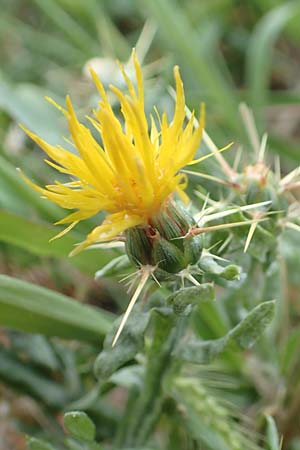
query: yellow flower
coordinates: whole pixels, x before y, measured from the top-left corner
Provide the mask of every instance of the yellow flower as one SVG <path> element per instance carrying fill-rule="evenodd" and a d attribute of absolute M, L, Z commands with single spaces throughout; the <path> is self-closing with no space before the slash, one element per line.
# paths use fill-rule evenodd
<path fill-rule="evenodd" d="M 78 156 L 61 147 L 50 145 L 32 132 L 25 130 L 28 135 L 43 149 L 51 160 L 46 162 L 59 171 L 70 176 L 71 181 L 67 183 L 56 182 L 43 188 L 36 185 L 25 177 L 26 181 L 45 198 L 66 209 L 75 210 L 56 224 L 71 224 L 55 237 L 60 237 L 69 231 L 80 221 L 88 218 L 103 210 L 108 214 L 102 224 L 94 228 L 82 243 L 77 246 L 75 253 L 93 244 L 112 240 L 129 228 L 147 223 L 168 201 L 175 192 L 185 201 L 189 200 L 183 190 L 187 187 L 187 176 L 179 171 L 184 167 L 192 163 L 201 140 L 204 124 L 204 108 L 202 107 L 198 128 L 194 127 L 194 113 L 186 123 L 184 90 L 178 67 L 173 68 L 176 85 L 176 103 L 173 118 L 169 122 L 165 112 L 158 120 L 160 126 L 157 126 L 154 117 L 150 116 L 150 127 L 147 121 L 144 108 L 144 89 L 141 69 L 134 51 L 132 55 L 136 78 L 136 88 L 120 64 L 120 69 L 128 87 L 128 94 L 124 94 L 116 86 L 110 86 L 110 90 L 116 95 L 120 103 L 124 124 L 116 116 L 109 101 L 103 85 L 95 73 L 90 71 L 101 98 L 99 109 L 94 112 L 94 117 L 89 119 L 101 137 L 98 143 L 87 127 L 80 123 L 74 111 L 70 98 L 66 98 L 66 109 L 57 106 L 64 114 L 67 120 L 72 141 L 78 152 Z"/>

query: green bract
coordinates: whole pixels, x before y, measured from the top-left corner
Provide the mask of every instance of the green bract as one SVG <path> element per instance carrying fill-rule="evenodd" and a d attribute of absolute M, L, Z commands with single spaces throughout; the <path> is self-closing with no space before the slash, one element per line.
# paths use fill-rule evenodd
<path fill-rule="evenodd" d="M 195 264 L 199 261 L 202 250 L 202 236 L 194 236 L 188 232 L 195 226 L 195 222 L 191 216 L 182 207 L 170 201 L 166 206 L 162 208 L 161 212 L 153 217 L 148 225 L 134 227 L 126 231 L 125 240 L 125 247 L 128 257 L 136 266 L 149 265 L 156 267 L 158 276 L 163 271 L 169 274 L 176 274 L 191 265 Z"/>

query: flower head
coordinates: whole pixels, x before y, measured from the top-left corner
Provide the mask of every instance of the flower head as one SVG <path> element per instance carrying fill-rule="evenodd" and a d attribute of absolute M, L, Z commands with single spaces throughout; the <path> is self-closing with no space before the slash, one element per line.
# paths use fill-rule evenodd
<path fill-rule="evenodd" d="M 113 110 L 104 87 L 95 73 L 90 71 L 101 98 L 98 109 L 94 113 L 94 117 L 88 119 L 99 134 L 100 139 L 96 140 L 88 128 L 79 121 L 74 111 L 70 98 L 66 98 L 66 109 L 58 107 L 66 117 L 72 141 L 78 152 L 78 156 L 61 147 L 50 145 L 32 132 L 25 130 L 30 137 L 46 152 L 50 159 L 45 161 L 60 172 L 69 175 L 70 179 L 68 183 L 56 182 L 43 188 L 34 184 L 25 177 L 26 181 L 47 199 L 64 208 L 75 211 L 56 223 L 70 225 L 55 237 L 63 236 L 80 221 L 95 215 L 102 210 L 107 213 L 105 220 L 88 234 L 85 241 L 78 245 L 74 253 L 96 243 L 110 241 L 126 230 L 139 225 L 144 225 L 164 207 L 175 192 L 186 202 L 187 197 L 184 191 L 187 185 L 186 175 L 179 172 L 183 167 L 192 163 L 201 140 L 204 123 L 204 108 L 202 107 L 198 128 L 194 127 L 194 113 L 186 123 L 184 90 L 178 67 L 173 68 L 176 87 L 176 103 L 173 118 L 169 122 L 165 112 L 160 119 L 158 115 L 158 125 L 152 115 L 148 124 L 144 107 L 144 89 L 141 69 L 134 51 L 132 55 L 136 77 L 136 87 L 131 81 L 120 64 L 120 68 L 128 89 L 128 94 L 124 94 L 121 90 L 114 86 L 110 86 L 110 90 L 115 94 L 120 103 L 123 120 L 119 120 Z"/>

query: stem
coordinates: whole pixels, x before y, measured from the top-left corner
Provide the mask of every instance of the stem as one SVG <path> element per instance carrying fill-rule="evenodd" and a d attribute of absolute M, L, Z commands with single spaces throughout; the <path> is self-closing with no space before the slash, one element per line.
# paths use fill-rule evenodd
<path fill-rule="evenodd" d="M 126 407 L 124 412 L 123 417 L 119 426 L 118 429 L 114 444 L 115 444 L 115 448 L 122 448 L 122 444 L 126 441 L 127 432 L 130 426 L 132 418 L 132 409 L 133 411 L 139 394 L 139 390 L 137 386 L 133 386 L 129 391 L 128 396 Z"/>
<path fill-rule="evenodd" d="M 157 315 L 155 320 L 152 344 L 149 350 L 145 374 L 144 383 L 139 397 L 134 408 L 131 422 L 128 428 L 125 444 L 131 446 L 139 446 L 145 443 L 153 430 L 160 416 L 163 399 L 162 394 L 162 386 L 163 380 L 170 367 L 171 354 L 175 344 L 181 334 L 183 322 L 182 319 L 175 316 L 165 316 Z"/>

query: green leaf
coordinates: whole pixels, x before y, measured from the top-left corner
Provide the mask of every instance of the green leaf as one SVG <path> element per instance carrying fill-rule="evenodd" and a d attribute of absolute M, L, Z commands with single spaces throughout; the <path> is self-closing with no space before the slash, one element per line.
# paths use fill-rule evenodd
<path fill-rule="evenodd" d="M 267 415 L 266 417 L 267 427 L 266 433 L 267 439 L 267 449 L 270 450 L 281 450 L 282 446 L 282 442 L 280 441 L 276 424 L 272 416 Z"/>
<path fill-rule="evenodd" d="M 203 447 L 208 450 L 221 450 L 246 449 L 245 441 L 239 427 L 238 423 L 233 420 L 229 409 L 226 408 L 226 402 L 221 401 L 201 382 L 201 378 L 194 378 L 190 376 L 188 377 L 175 377 L 170 383 L 170 395 L 174 398 L 178 405 L 178 409 L 183 409 L 184 413 L 182 418 L 187 429 L 191 435 L 199 444 L 199 448 Z"/>
<path fill-rule="evenodd" d="M 228 342 L 233 341 L 237 343 L 241 349 L 247 349 L 254 345 L 257 339 L 261 336 L 265 329 L 270 323 L 274 317 L 275 309 L 275 301 L 269 301 L 261 303 L 257 306 L 234 328 L 229 332 L 227 336 Z"/>
<path fill-rule="evenodd" d="M 27 394 L 31 394 L 35 398 L 39 400 L 44 404 L 57 409 L 62 408 L 70 399 L 68 394 L 64 386 L 47 378 L 38 371 L 34 369 L 28 364 L 26 364 L 11 353 L 4 349 L 0 349 L 0 378 L 10 385 Z"/>
<path fill-rule="evenodd" d="M 231 448 L 226 442 L 222 434 L 206 424 L 201 423 L 197 414 L 190 413 L 187 423 L 187 427 L 190 431 L 192 435 L 199 443 L 204 444 L 207 449 L 212 450 L 231 450 Z"/>
<path fill-rule="evenodd" d="M 50 444 L 44 441 L 33 437 L 29 437 L 28 439 L 27 437 L 27 442 L 28 450 L 55 450 L 55 448 Z"/>
<path fill-rule="evenodd" d="M 241 349 L 246 349 L 252 346 L 255 342 L 262 334 L 273 318 L 275 310 L 275 301 L 268 301 L 257 306 L 235 327 L 231 330 L 223 337 L 215 340 L 201 341 L 193 337 L 186 341 L 177 348 L 176 354 L 180 359 L 198 364 L 208 364 L 220 354 L 229 348 L 232 344 L 236 344 Z"/>
<path fill-rule="evenodd" d="M 55 144 L 59 144 L 66 145 L 62 137 L 66 132 L 66 123 L 62 115 L 51 105 L 44 99 L 45 95 L 54 98 L 60 104 L 60 100 L 50 92 L 46 92 L 45 89 L 34 85 L 27 84 L 11 85 L 0 79 L 0 109 L 5 111 L 19 123 L 21 123 L 50 143 Z"/>
<path fill-rule="evenodd" d="M 240 276 L 240 268 L 237 266 L 232 264 L 225 266 L 227 267 L 222 266 L 215 261 L 212 257 L 205 256 L 200 259 L 199 264 L 200 268 L 206 273 L 208 273 L 216 275 L 229 281 L 239 280 Z"/>
<path fill-rule="evenodd" d="M 231 324 L 229 318 L 225 309 L 220 302 L 215 301 L 213 302 L 205 302 L 200 304 L 195 310 L 193 316 L 193 320 L 194 328 L 198 336 L 200 336 L 204 339 L 212 339 L 219 338 L 226 334 L 230 328 Z"/>
<path fill-rule="evenodd" d="M 208 364 L 216 358 L 220 354 L 226 349 L 226 338 L 214 339 L 216 340 L 201 341 L 193 337 L 188 339 L 184 344 L 180 345 L 176 351 L 176 356 L 178 356 L 181 360 L 191 362 L 197 364 Z"/>
<path fill-rule="evenodd" d="M 134 358 L 137 353 L 143 345 L 143 337 L 149 321 L 151 313 L 149 312 L 140 312 L 139 307 L 132 311 L 122 332 L 115 346 L 112 348 L 112 342 L 121 320 L 122 316 L 116 320 L 105 339 L 102 352 L 98 356 L 95 363 L 95 373 L 98 378 L 106 378 L 113 374 L 116 370 L 127 362 Z"/>
<path fill-rule="evenodd" d="M 123 368 L 113 373 L 109 379 L 109 381 L 119 386 L 126 387 L 128 389 L 134 386 L 138 386 L 142 389 L 142 378 L 144 374 L 144 369 L 141 365 L 135 364 L 137 365 L 131 365 Z"/>
<path fill-rule="evenodd" d="M 282 3 L 268 12 L 258 23 L 253 31 L 248 48 L 246 62 L 246 73 L 249 87 L 251 102 L 251 106 L 257 113 L 259 109 L 267 103 L 268 84 L 271 72 L 273 51 L 275 42 L 283 28 L 287 23 L 299 9 L 299 5 L 298 1 L 290 1 Z M 261 124 L 262 115 L 257 118 L 257 124 Z"/>
<path fill-rule="evenodd" d="M 204 302 L 210 302 L 214 300 L 215 296 L 214 291 L 213 284 L 209 283 L 203 283 L 202 285 L 182 289 L 171 295 L 167 300 L 168 303 L 172 305 L 175 314 L 180 315 L 188 315 L 191 311 L 193 306 L 198 305 Z"/>
<path fill-rule="evenodd" d="M 284 374 L 285 377 L 289 377 L 293 372 L 297 366 L 298 362 L 299 355 L 300 341 L 300 329 L 295 329 L 290 331 L 280 353 L 280 373 Z"/>
<path fill-rule="evenodd" d="M 3 13 L 0 18 L 0 28 L 2 32 L 11 35 L 13 29 L 18 29 L 18 34 L 22 40 L 22 42 L 30 54 L 32 62 L 38 57 L 42 59 L 44 63 L 47 57 L 52 59 L 51 61 L 63 62 L 67 66 L 71 63 L 75 63 L 80 64 L 80 62 L 84 63 L 86 60 L 84 53 L 67 42 L 57 35 L 50 32 L 44 26 L 42 30 L 26 23 L 15 15 L 12 15 Z M 43 70 L 43 68 L 40 64 L 36 69 L 40 74 Z"/>
<path fill-rule="evenodd" d="M 88 441 L 92 441 L 95 439 L 96 427 L 92 421 L 85 412 L 75 411 L 71 412 L 67 412 L 64 416 L 64 425 L 66 428 L 74 437 Z"/>
<path fill-rule="evenodd" d="M 124 274 L 128 272 L 130 270 L 132 270 L 132 265 L 128 258 L 129 257 L 125 254 L 112 259 L 109 263 L 96 272 L 95 277 L 95 279 L 99 279 L 105 277 L 113 277 L 120 274 L 120 273 Z"/>
<path fill-rule="evenodd" d="M 76 243 L 80 242 L 83 238 L 81 235 L 74 232 L 71 232 L 59 239 L 49 242 L 50 239 L 57 234 L 57 229 L 51 225 L 33 222 L 27 219 L 10 213 L 6 211 L 0 211 L 0 241 L 17 246 L 34 254 L 40 256 L 56 257 L 64 259 L 81 270 L 89 274 L 93 275 L 97 269 L 106 264 L 115 255 L 112 251 L 99 249 L 85 251 L 69 259 L 68 255 Z"/>
<path fill-rule="evenodd" d="M 68 436 L 65 440 L 65 444 L 68 449 L 69 450 L 104 450 L 103 447 L 99 444 L 93 441 L 87 442 L 89 441 L 82 442 L 82 439 L 81 442 L 73 438 L 69 437 Z"/>
<path fill-rule="evenodd" d="M 20 214 L 24 213 L 28 215 L 28 211 L 32 210 L 38 213 L 43 217 L 49 220 L 57 220 L 60 216 L 60 208 L 59 208 L 50 202 L 43 199 L 30 187 L 23 180 L 13 165 L 0 155 L 0 185 L 1 189 L 0 194 L 0 199 L 1 205 L 13 212 L 20 211 Z M 0 222 L 2 224 L 2 218 Z"/>
<path fill-rule="evenodd" d="M 34 335 L 30 334 L 24 335 L 24 333 L 20 333 L 14 331 L 9 333 L 9 337 L 11 344 L 12 349 L 19 353 L 21 352 L 30 358 L 30 361 L 42 367 L 52 370 L 58 370 L 60 366 L 59 360 L 51 344 L 47 338 L 43 336 L 39 335 Z"/>
<path fill-rule="evenodd" d="M 100 341 L 110 328 L 112 321 L 112 315 L 104 311 L 80 303 L 68 297 L 53 291 L 4 275 L 0 275 L 0 325 L 14 328 L 18 330 L 23 331 L 51 336 L 57 336 L 69 339 L 74 339 L 90 341 Z"/>
<path fill-rule="evenodd" d="M 80 21 L 74 20 L 67 10 L 59 5 L 59 2 L 52 0 L 34 0 L 37 5 L 41 10 L 55 25 L 59 29 L 64 33 L 65 38 L 69 39 L 76 47 L 84 52 L 87 58 L 93 57 L 93 56 L 98 54 L 99 50 L 97 40 L 90 34 L 86 28 L 81 25 Z"/>

